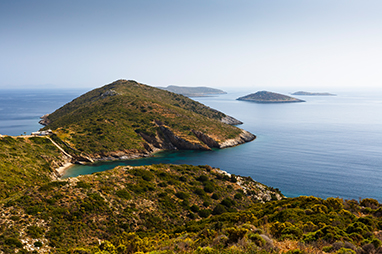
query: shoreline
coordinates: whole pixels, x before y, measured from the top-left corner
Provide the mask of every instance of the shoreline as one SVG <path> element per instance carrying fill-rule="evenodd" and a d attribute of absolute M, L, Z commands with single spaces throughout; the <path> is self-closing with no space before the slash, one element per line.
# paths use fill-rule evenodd
<path fill-rule="evenodd" d="M 61 179 L 61 178 L 64 174 L 66 170 L 75 165 L 74 163 L 69 162 L 67 163 L 66 163 L 60 167 L 55 169 L 56 174 L 57 174 L 59 179 Z"/>

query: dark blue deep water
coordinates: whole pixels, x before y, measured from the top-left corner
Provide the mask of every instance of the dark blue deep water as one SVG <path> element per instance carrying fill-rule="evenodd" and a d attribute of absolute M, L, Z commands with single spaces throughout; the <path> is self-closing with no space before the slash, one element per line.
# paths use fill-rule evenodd
<path fill-rule="evenodd" d="M 208 152 L 192 151 L 164 152 L 150 158 L 127 161 L 108 162 L 86 166 L 75 166 L 66 171 L 66 177 L 106 170 L 119 165 L 141 165 L 157 163 L 166 163 L 203 165 L 207 164 L 238 175 L 250 176 L 255 180 L 279 189 L 287 196 L 312 195 L 320 197 L 341 197 L 347 199 L 374 198 L 382 202 L 382 95 L 374 93 L 366 94 L 344 92 L 331 97 L 308 96 L 296 96 L 307 101 L 303 103 L 281 104 L 261 104 L 239 101 L 234 99 L 254 91 L 248 91 L 240 93 L 231 93 L 216 97 L 194 98 L 199 101 L 245 122 L 240 127 L 257 135 L 255 141 L 236 147 Z M 12 135 L 33 131 L 40 127 L 36 123 L 41 115 L 48 113 L 81 94 L 80 92 L 62 92 L 51 94 L 47 92 L 24 97 L 20 94 L 15 97 L 8 95 L 4 101 L 4 95 L 0 95 L 0 133 Z"/>

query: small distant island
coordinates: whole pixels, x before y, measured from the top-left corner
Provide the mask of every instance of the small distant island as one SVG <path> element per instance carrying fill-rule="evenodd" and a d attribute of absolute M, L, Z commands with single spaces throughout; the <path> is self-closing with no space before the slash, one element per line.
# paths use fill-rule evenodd
<path fill-rule="evenodd" d="M 158 87 L 158 88 L 169 91 L 174 93 L 181 94 L 188 97 L 203 97 L 221 94 L 226 94 L 228 93 L 222 90 L 208 87 L 186 87 L 171 85 L 170 85 L 166 87 Z"/>
<path fill-rule="evenodd" d="M 258 92 L 241 97 L 237 98 L 237 100 L 248 101 L 250 101 L 260 103 L 283 103 L 300 102 L 304 102 L 304 100 L 301 100 L 296 98 L 281 94 L 272 92 L 264 91 L 260 91 Z"/>
<path fill-rule="evenodd" d="M 303 91 L 299 91 L 291 94 L 294 95 L 299 95 L 314 96 L 336 96 L 336 94 L 333 94 L 326 92 L 321 93 L 317 92 L 309 92 Z"/>

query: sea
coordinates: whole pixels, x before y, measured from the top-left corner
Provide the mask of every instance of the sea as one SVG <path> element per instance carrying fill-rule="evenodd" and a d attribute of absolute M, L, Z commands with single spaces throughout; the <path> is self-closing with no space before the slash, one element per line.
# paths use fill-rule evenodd
<path fill-rule="evenodd" d="M 132 160 L 96 163 L 91 165 L 76 165 L 66 171 L 64 177 L 73 177 L 83 174 L 89 174 L 110 169 L 120 165 L 145 165 L 163 163 L 203 165 L 209 165 L 237 175 L 248 176 L 257 181 L 278 189 L 287 197 L 294 197 L 302 195 L 325 198 L 334 197 L 358 200 L 364 198 L 373 198 L 382 203 L 382 94 L 375 92 L 352 92 L 346 91 L 338 92 L 336 96 L 294 96 L 307 102 L 299 103 L 263 104 L 235 100 L 239 97 L 257 91 L 232 91 L 227 94 L 214 97 L 198 97 L 193 99 L 245 122 L 239 127 L 257 135 L 256 140 L 236 147 L 206 151 L 177 151 L 161 152 L 152 157 Z M 0 135 L 26 135 L 43 127 L 37 123 L 41 116 L 51 112 L 85 92 L 84 90 L 2 90 L 0 94 Z"/>

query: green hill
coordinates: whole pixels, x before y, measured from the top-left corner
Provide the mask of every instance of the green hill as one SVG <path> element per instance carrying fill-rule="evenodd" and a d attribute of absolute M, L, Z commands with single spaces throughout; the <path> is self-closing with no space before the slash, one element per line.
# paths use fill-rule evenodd
<path fill-rule="evenodd" d="M 86 93 L 47 116 L 43 120 L 46 125 L 45 129 L 52 129 L 55 134 L 69 146 L 79 153 L 86 154 L 95 159 L 128 158 L 132 156 L 146 156 L 155 151 L 167 149 L 197 149 L 208 150 L 214 147 L 221 148 L 232 146 L 253 140 L 255 136 L 236 127 L 224 123 L 228 117 L 223 113 L 210 108 L 181 95 L 138 83 L 134 81 L 119 80 L 110 84 Z"/>
<path fill-rule="evenodd" d="M 260 103 L 284 103 L 299 102 L 303 102 L 305 101 L 295 98 L 285 95 L 282 94 L 265 91 L 260 91 L 255 93 L 244 96 L 237 99 L 238 100 L 246 101 L 250 101 Z"/>
<path fill-rule="evenodd" d="M 311 197 L 283 198 L 279 191 L 256 182 L 249 178 L 231 175 L 208 166 L 170 165 L 160 165 L 135 167 L 118 167 L 109 171 L 31 186 L 0 202 L 0 250 L 4 253 L 69 253 L 84 254 L 161 253 L 210 253 L 214 254 L 249 253 L 381 253 L 382 205 L 372 199 L 364 199 L 359 201 L 334 198 L 323 199 Z"/>
<path fill-rule="evenodd" d="M 235 214 L 258 202 L 281 199 L 282 195 L 278 191 L 256 182 L 249 178 L 230 175 L 208 166 L 170 165 L 153 165 L 138 167 L 118 167 L 112 170 L 60 181 L 55 181 L 30 187 L 16 195 L 0 202 L 0 252 L 11 253 L 22 248 L 41 252 L 58 253 L 94 253 L 100 242 L 109 241 L 118 246 L 118 242 L 132 241 L 132 245 L 125 243 L 125 247 L 120 246 L 120 251 L 101 253 L 132 253 L 139 250 L 145 245 L 146 250 L 155 250 L 154 241 L 160 235 L 168 240 L 180 234 L 175 232 L 193 221 L 198 221 L 204 218 L 213 218 L 225 213 Z M 90 248 L 88 252 L 70 252 L 79 247 Z"/>
<path fill-rule="evenodd" d="M 9 196 L 34 185 L 48 182 L 55 178 L 55 169 L 60 167 L 66 162 L 71 160 L 57 148 L 48 138 L 36 137 L 20 137 L 2 136 L 0 139 L 0 198 L 4 198 Z"/>

